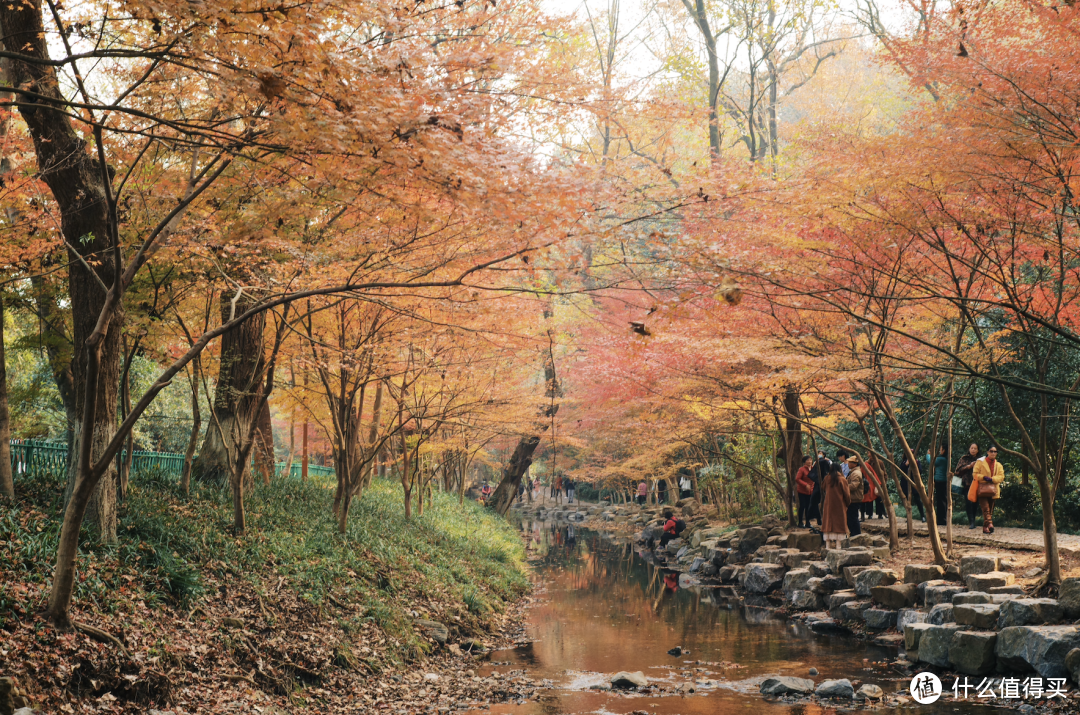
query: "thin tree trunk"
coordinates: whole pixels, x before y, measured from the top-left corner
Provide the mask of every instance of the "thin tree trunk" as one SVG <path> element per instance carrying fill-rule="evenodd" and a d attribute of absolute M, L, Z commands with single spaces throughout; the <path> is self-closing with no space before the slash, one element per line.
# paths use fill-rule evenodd
<path fill-rule="evenodd" d="M 192 399 L 191 397 L 193 423 L 185 455 L 180 480 L 180 490 L 187 497 L 190 493 L 190 478 L 194 456 L 201 430 L 201 413 L 199 403 L 199 369 L 200 361 L 198 357 L 193 362 L 191 376 L 191 385 Z"/>
<path fill-rule="evenodd" d="M 274 442 L 271 410 L 268 401 L 264 401 L 259 413 L 255 447 L 256 453 L 256 464 L 265 485 L 269 485 L 274 467 Z"/>
<path fill-rule="evenodd" d="M 14 499 L 14 487 L 11 460 L 10 441 L 10 417 L 8 399 L 8 387 L 6 371 L 5 328 L 4 324 L 5 316 L 3 295 L 0 293 L 0 494 Z"/>
<path fill-rule="evenodd" d="M 307 482 L 309 473 L 309 424 L 306 420 L 303 425 L 302 434 L 301 478 L 303 482 Z"/>

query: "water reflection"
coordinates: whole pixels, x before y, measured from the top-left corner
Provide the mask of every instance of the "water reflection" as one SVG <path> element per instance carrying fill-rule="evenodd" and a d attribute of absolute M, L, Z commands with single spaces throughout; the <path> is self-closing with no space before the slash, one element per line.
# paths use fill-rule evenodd
<path fill-rule="evenodd" d="M 561 686 L 536 702 L 499 706 L 492 711 L 517 715 L 591 713 L 716 714 L 745 713 L 749 708 L 772 715 L 815 715 L 835 709 L 818 705 L 767 702 L 757 694 L 762 678 L 775 674 L 808 677 L 809 667 L 816 667 L 822 678 L 843 678 L 877 684 L 889 694 L 907 686 L 909 676 L 890 664 L 897 650 L 819 634 L 775 618 L 763 604 L 745 606 L 729 587 L 690 586 L 678 573 L 663 569 L 628 541 L 561 522 L 524 521 L 521 527 L 535 571 L 540 602 L 530 612 L 529 632 L 533 642 L 512 650 L 493 653 L 490 659 L 528 670 L 531 678 L 550 678 Z M 694 694 L 637 695 L 603 690 L 613 672 L 641 670 L 653 682 L 694 688 Z M 971 712 L 986 715 L 1007 711 L 943 701 L 937 705 L 900 708 L 905 713 Z M 684 651 L 679 657 L 668 654 L 675 645 Z"/>

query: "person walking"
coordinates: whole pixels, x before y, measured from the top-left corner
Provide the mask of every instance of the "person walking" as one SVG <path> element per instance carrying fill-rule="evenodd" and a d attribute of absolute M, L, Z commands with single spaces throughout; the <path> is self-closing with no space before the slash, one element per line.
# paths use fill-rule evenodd
<path fill-rule="evenodd" d="M 666 479 L 659 479 L 657 483 L 656 490 L 657 502 L 666 504 L 667 496 L 667 484 Z"/>
<path fill-rule="evenodd" d="M 850 468 L 848 461 L 849 455 L 846 450 L 841 449 L 837 452 L 835 462 L 840 465 L 843 475 L 846 479 L 848 475 Z"/>
<path fill-rule="evenodd" d="M 823 527 L 822 516 L 823 500 L 824 496 L 823 489 L 824 482 L 831 469 L 831 463 L 827 458 L 823 452 L 819 451 L 817 457 L 816 461 L 810 472 L 810 478 L 814 483 L 814 489 L 811 495 L 810 510 L 809 518 L 815 518 L 819 529 Z"/>
<path fill-rule="evenodd" d="M 692 481 L 688 475 L 683 474 L 680 478 L 679 482 L 680 486 L 680 499 L 685 499 L 693 497 Z"/>
<path fill-rule="evenodd" d="M 858 454 L 851 454 L 847 460 L 848 471 L 845 477 L 848 489 L 847 525 L 849 535 L 854 536 L 861 534 L 861 529 L 859 521 L 859 515 L 861 508 L 861 504 L 865 491 L 864 479 Z"/>
<path fill-rule="evenodd" d="M 939 526 L 946 526 L 948 501 L 950 494 L 950 487 L 948 483 L 948 468 L 947 445 L 943 443 L 940 447 L 938 455 L 933 462 L 934 496 L 933 497 L 936 521 Z"/>
<path fill-rule="evenodd" d="M 561 504 L 562 502 L 563 478 L 560 476 L 556 476 L 554 483 L 554 494 L 555 500 L 557 504 Z"/>
<path fill-rule="evenodd" d="M 798 497 L 798 508 L 797 512 L 798 526 L 802 528 L 810 528 L 810 504 L 815 485 L 809 476 L 813 462 L 812 456 L 805 456 L 795 478 L 795 484 Z"/>
<path fill-rule="evenodd" d="M 574 497 L 575 483 L 571 477 L 567 477 L 564 482 L 568 503 L 573 503 Z"/>
<path fill-rule="evenodd" d="M 822 481 L 824 493 L 822 531 L 827 549 L 840 549 L 842 540 L 848 535 L 848 526 L 847 511 L 851 502 L 848 483 L 845 479 L 839 464 L 832 464 L 830 470 Z"/>
<path fill-rule="evenodd" d="M 976 516 L 978 507 L 977 502 L 968 498 L 968 494 L 973 480 L 973 467 L 978 458 L 978 447 L 977 443 L 971 443 L 968 452 L 961 456 L 954 471 L 961 479 L 961 493 L 964 497 L 965 509 L 969 523 L 968 529 L 976 529 Z"/>
<path fill-rule="evenodd" d="M 643 505 L 646 503 L 648 492 L 648 485 L 645 481 L 641 481 L 637 488 L 637 501 L 639 505 Z"/>
<path fill-rule="evenodd" d="M 877 498 L 877 489 L 875 475 L 870 467 L 869 463 L 863 463 L 861 467 L 863 474 L 863 484 L 865 488 L 865 492 L 860 507 L 860 521 L 864 521 L 873 518 L 874 503 Z"/>
<path fill-rule="evenodd" d="M 983 514 L 983 533 L 990 534 L 994 533 L 994 527 L 992 521 L 992 515 L 995 501 L 1000 495 L 1000 485 L 1004 480 L 1004 473 L 1002 465 L 997 460 L 998 450 L 996 446 L 992 446 L 984 457 L 976 461 L 973 468 L 973 479 L 968 496 L 969 500 L 977 500 Z"/>

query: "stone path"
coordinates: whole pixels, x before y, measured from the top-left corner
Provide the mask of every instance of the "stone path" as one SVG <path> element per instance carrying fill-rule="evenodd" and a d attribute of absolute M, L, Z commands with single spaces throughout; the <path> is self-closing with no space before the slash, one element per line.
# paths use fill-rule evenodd
<path fill-rule="evenodd" d="M 995 534 L 983 534 L 981 528 L 969 529 L 965 526 L 957 525 L 953 528 L 954 543 L 980 545 L 1019 550 L 1043 551 L 1043 535 L 1041 530 L 1035 530 L 1005 527 L 995 527 Z M 1059 551 L 1068 552 L 1074 555 L 1080 555 L 1080 536 L 1058 533 Z M 872 533 L 888 533 L 888 523 L 885 519 L 862 522 L 861 526 L 864 531 Z M 925 524 L 916 519 L 914 526 L 915 536 L 928 537 L 928 530 Z M 907 536 L 906 520 L 898 518 L 898 534 L 903 538 Z M 945 540 L 945 528 L 941 526 L 941 538 Z"/>

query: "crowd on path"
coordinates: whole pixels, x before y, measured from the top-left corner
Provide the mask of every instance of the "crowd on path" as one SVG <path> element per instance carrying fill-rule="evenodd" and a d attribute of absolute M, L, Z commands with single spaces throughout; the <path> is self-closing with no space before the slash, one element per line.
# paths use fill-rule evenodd
<path fill-rule="evenodd" d="M 806 456 L 796 476 L 796 490 L 798 494 L 798 525 L 822 533 L 827 546 L 835 542 L 837 549 L 844 538 L 860 534 L 863 520 L 888 516 L 879 491 L 884 488 L 884 482 L 870 464 L 863 461 L 858 454 L 840 450 L 832 461 L 820 450 L 816 457 Z M 1000 485 L 1004 478 L 1004 470 L 997 458 L 998 450 L 994 445 L 980 458 L 978 444 L 971 444 L 968 451 L 960 458 L 954 471 L 949 473 L 946 445 L 942 445 L 936 458 L 932 460 L 927 453 L 927 472 L 932 471 L 934 480 L 933 497 L 937 524 L 944 526 L 952 487 L 950 477 L 957 477 L 959 490 L 963 496 L 970 529 L 976 528 L 977 510 L 981 510 L 983 533 L 990 534 L 994 532 L 992 517 L 995 502 L 1000 495 Z M 919 478 L 918 469 L 906 460 L 899 466 L 909 477 L 901 480 L 901 488 L 913 507 L 919 509 L 922 519 L 926 522 L 925 507 L 918 491 L 913 489 L 911 481 Z M 817 520 L 817 530 L 812 527 L 811 520 Z"/>

